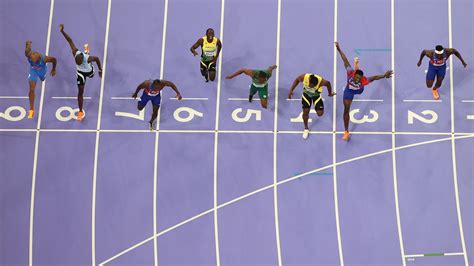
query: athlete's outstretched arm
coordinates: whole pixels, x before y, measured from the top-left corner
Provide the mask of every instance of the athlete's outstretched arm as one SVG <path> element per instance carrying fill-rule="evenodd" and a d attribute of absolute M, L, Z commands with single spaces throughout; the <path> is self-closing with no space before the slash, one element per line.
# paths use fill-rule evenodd
<path fill-rule="evenodd" d="M 422 52 L 421 52 L 419 60 L 417 64 L 418 68 L 422 63 L 422 59 L 425 57 L 423 56 L 430 56 L 431 52 L 430 50 L 422 50 Z"/>
<path fill-rule="evenodd" d="M 198 53 L 194 50 L 196 49 L 203 44 L 203 39 L 201 38 L 199 39 L 198 39 L 194 45 L 190 48 L 190 50 L 194 56 L 198 55 Z"/>
<path fill-rule="evenodd" d="M 33 42 L 29 41 L 26 41 L 25 52 L 25 56 L 28 58 L 30 58 L 31 52 L 31 43 Z"/>
<path fill-rule="evenodd" d="M 164 85 L 165 86 L 171 87 L 176 93 L 176 98 L 179 100 L 183 99 L 182 98 L 182 97 L 179 91 L 174 83 L 170 81 L 165 80 L 161 80 L 161 81 Z"/>
<path fill-rule="evenodd" d="M 290 88 L 289 94 L 288 95 L 288 99 L 291 99 L 293 95 L 293 93 L 295 89 L 301 81 L 302 83 L 304 79 L 304 75 L 306 74 L 302 74 L 300 75 L 295 79 Z"/>
<path fill-rule="evenodd" d="M 348 67 L 352 67 L 351 66 L 346 56 L 342 50 L 341 50 L 338 42 L 335 42 L 335 47 L 336 45 L 337 50 L 339 53 L 344 63 L 344 67 L 347 69 Z"/>
<path fill-rule="evenodd" d="M 138 95 L 138 92 L 143 89 L 147 87 L 149 85 L 149 81 L 147 80 L 138 85 L 135 91 L 132 95 L 132 98 L 136 99 Z"/>
<path fill-rule="evenodd" d="M 53 67 L 51 71 L 51 76 L 53 76 L 54 77 L 56 73 L 56 69 L 57 61 L 55 57 L 47 56 L 46 56 L 44 60 L 45 63 L 52 63 L 53 65 Z"/>
<path fill-rule="evenodd" d="M 273 72 L 273 70 L 277 68 L 277 65 L 273 65 L 269 67 L 268 67 L 267 71 L 271 73 Z"/>
<path fill-rule="evenodd" d="M 389 70 L 384 73 L 385 74 L 380 75 L 376 75 L 374 76 L 368 77 L 368 80 L 371 81 L 379 80 L 384 78 L 388 78 L 392 77 L 393 73 L 393 70 Z"/>
<path fill-rule="evenodd" d="M 337 94 L 335 93 L 333 93 L 332 87 L 330 82 L 324 79 L 321 82 L 321 86 L 325 86 L 327 88 L 328 92 L 328 96 L 332 97 L 333 96 Z"/>
<path fill-rule="evenodd" d="M 101 63 L 98 57 L 94 56 L 90 56 L 88 59 L 88 63 L 90 63 L 95 62 L 97 65 L 99 70 L 98 71 L 100 77 L 102 77 L 102 68 Z"/>
<path fill-rule="evenodd" d="M 73 55 L 74 57 L 75 55 L 75 54 L 78 50 L 71 38 L 64 30 L 64 25 L 62 24 L 60 24 L 60 32 L 62 33 L 66 40 L 69 44 L 71 48 Z"/>
<path fill-rule="evenodd" d="M 467 67 L 467 65 L 463 59 L 460 53 L 454 48 L 447 48 L 446 50 L 448 53 L 456 55 L 457 58 L 458 56 L 458 58 L 462 63 L 465 68 Z"/>
<path fill-rule="evenodd" d="M 226 79 L 231 79 L 239 75 L 244 74 L 249 75 L 247 76 L 252 76 L 253 74 L 253 70 L 249 69 L 248 69 L 242 68 L 244 69 L 241 69 L 237 71 L 233 74 L 226 77 Z"/>

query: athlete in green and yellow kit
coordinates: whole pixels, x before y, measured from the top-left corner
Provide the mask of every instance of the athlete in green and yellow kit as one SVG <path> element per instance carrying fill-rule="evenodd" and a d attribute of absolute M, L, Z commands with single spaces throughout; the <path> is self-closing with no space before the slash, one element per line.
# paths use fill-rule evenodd
<path fill-rule="evenodd" d="M 306 139 L 308 138 L 309 134 L 308 120 L 311 106 L 314 104 L 314 108 L 316 112 L 319 117 L 324 114 L 324 107 L 323 100 L 321 96 L 322 90 L 322 86 L 327 87 L 328 91 L 328 96 L 332 97 L 336 94 L 332 90 L 331 83 L 320 76 L 310 73 L 306 73 L 298 76 L 294 81 L 289 91 L 288 98 L 291 99 L 293 95 L 293 91 L 300 82 L 303 82 L 302 106 L 303 110 L 303 114 L 302 116 L 305 128 L 303 134 L 303 138 Z"/>
<path fill-rule="evenodd" d="M 210 27 L 206 32 L 206 36 L 199 39 L 196 42 L 190 49 L 194 56 L 199 54 L 195 51 L 200 45 L 202 49 L 200 65 L 201 74 L 205 77 L 206 82 L 215 80 L 216 72 L 216 63 L 222 47 L 221 41 L 216 37 L 214 35 L 214 30 Z"/>
<path fill-rule="evenodd" d="M 253 101 L 252 100 L 254 95 L 258 92 L 260 98 L 261 106 L 266 109 L 268 105 L 268 81 L 272 75 L 273 70 L 277 68 L 276 64 L 271 66 L 265 70 L 258 70 L 246 69 L 244 68 L 239 70 L 233 74 L 226 77 L 226 79 L 231 79 L 241 74 L 246 74 L 252 78 L 252 84 L 250 85 L 249 102 Z"/>

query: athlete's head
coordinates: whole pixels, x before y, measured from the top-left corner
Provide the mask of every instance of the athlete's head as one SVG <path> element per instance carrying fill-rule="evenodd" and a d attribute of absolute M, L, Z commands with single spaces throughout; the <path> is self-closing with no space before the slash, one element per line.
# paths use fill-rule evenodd
<path fill-rule="evenodd" d="M 80 53 L 75 56 L 75 61 L 77 65 L 81 65 L 84 59 L 84 57 L 83 53 Z"/>
<path fill-rule="evenodd" d="M 206 30 L 206 35 L 208 39 L 209 37 L 209 39 L 214 37 L 214 30 L 211 28 L 210 28 Z"/>
<path fill-rule="evenodd" d="M 156 80 L 153 80 L 152 84 L 152 88 L 155 90 L 158 90 L 162 88 L 161 83 L 162 82 L 158 79 L 154 79 Z"/>
<path fill-rule="evenodd" d="M 41 58 L 41 54 L 37 52 L 31 52 L 30 57 L 30 58 L 34 63 L 38 62 Z"/>
<path fill-rule="evenodd" d="M 442 58 L 444 53 L 444 49 L 442 45 L 437 45 L 435 48 L 435 54 L 437 58 Z"/>
<path fill-rule="evenodd" d="M 310 87 L 312 87 L 316 86 L 318 82 L 318 78 L 314 75 L 311 75 L 309 79 L 309 83 Z"/>
<path fill-rule="evenodd" d="M 353 78 L 354 82 L 358 83 L 360 81 L 364 74 L 362 70 L 358 69 L 359 70 L 356 70 Z"/>
<path fill-rule="evenodd" d="M 258 77 L 259 83 L 265 83 L 268 79 L 268 74 L 264 71 L 259 71 L 258 73 Z"/>

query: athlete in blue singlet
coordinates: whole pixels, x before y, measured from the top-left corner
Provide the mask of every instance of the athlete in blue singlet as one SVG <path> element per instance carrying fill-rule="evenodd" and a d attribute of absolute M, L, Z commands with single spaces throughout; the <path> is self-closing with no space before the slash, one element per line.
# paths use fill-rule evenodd
<path fill-rule="evenodd" d="M 446 71 L 446 62 L 449 57 L 453 54 L 457 56 L 462 63 L 465 69 L 467 65 L 460 54 L 456 49 L 452 48 L 444 48 L 440 45 L 437 45 L 434 50 L 423 50 L 417 63 L 418 67 L 421 65 L 423 57 L 426 56 L 430 59 L 427 73 L 426 78 L 426 84 L 428 88 L 432 88 L 433 84 L 436 76 L 436 83 L 432 90 L 433 96 L 436 101 L 440 98 L 438 91 L 441 85 L 445 75 Z"/>
<path fill-rule="evenodd" d="M 63 35 L 70 46 L 75 59 L 77 74 L 78 97 L 78 101 L 79 111 L 77 116 L 77 120 L 80 121 L 84 118 L 83 103 L 83 99 L 84 89 L 87 77 L 92 78 L 94 75 L 94 69 L 92 63 L 93 62 L 97 63 L 99 77 L 102 77 L 102 69 L 100 61 L 98 57 L 89 55 L 89 51 L 79 51 L 75 45 L 71 38 L 64 30 L 64 25 L 60 23 L 60 31 Z"/>
<path fill-rule="evenodd" d="M 171 87 L 176 93 L 176 98 L 179 100 L 183 99 L 181 95 L 174 83 L 170 81 L 164 80 L 154 79 L 156 80 L 149 79 L 139 84 L 135 92 L 133 93 L 132 98 L 136 99 L 138 97 L 138 93 L 142 88 L 144 91 L 137 106 L 138 110 L 142 110 L 146 105 L 148 101 L 151 101 L 153 106 L 153 112 L 151 118 L 149 122 L 150 130 L 153 130 L 153 124 L 157 117 L 159 108 L 161 103 L 161 90 L 166 86 Z"/>
<path fill-rule="evenodd" d="M 384 74 L 371 76 L 372 77 L 365 77 L 363 71 L 360 69 L 354 70 L 351 66 L 346 56 L 340 47 L 338 42 L 335 42 L 336 48 L 340 55 L 347 73 L 347 81 L 343 96 L 344 112 L 343 116 L 344 124 L 345 132 L 344 130 L 343 140 L 348 141 L 350 134 L 348 129 L 349 125 L 350 115 L 350 109 L 354 96 L 362 94 L 364 90 L 364 87 L 373 81 L 392 77 L 393 71 L 388 69 Z M 358 58 L 356 64 L 356 66 L 358 62 Z"/>
<path fill-rule="evenodd" d="M 31 41 L 26 41 L 25 54 L 27 58 L 30 65 L 29 76 L 28 74 L 29 84 L 29 100 L 30 108 L 29 110 L 28 119 L 32 119 L 34 116 L 35 89 L 38 78 L 42 81 L 44 81 L 46 77 L 47 69 L 46 63 L 52 63 L 53 67 L 50 74 L 54 77 L 56 73 L 56 66 L 57 60 L 53 57 L 43 55 L 37 52 L 31 51 Z"/>

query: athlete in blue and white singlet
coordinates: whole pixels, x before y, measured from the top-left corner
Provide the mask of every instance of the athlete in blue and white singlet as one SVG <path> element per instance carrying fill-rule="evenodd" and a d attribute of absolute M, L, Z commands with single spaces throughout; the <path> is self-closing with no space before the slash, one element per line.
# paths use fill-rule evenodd
<path fill-rule="evenodd" d="M 161 93 L 162 89 L 166 86 L 171 87 L 176 93 L 176 98 L 181 101 L 182 97 L 176 86 L 173 82 L 165 80 L 155 79 L 150 79 L 145 81 L 138 85 L 135 91 L 132 96 L 135 100 L 138 96 L 138 92 L 143 89 L 144 90 L 137 105 L 137 109 L 141 111 L 145 108 L 146 104 L 150 101 L 152 102 L 153 112 L 149 124 L 150 130 L 153 130 L 153 124 L 157 117 L 159 108 L 161 104 Z"/>
<path fill-rule="evenodd" d="M 92 78 L 94 75 L 94 70 L 92 62 L 96 63 L 98 67 L 99 76 L 102 77 L 102 69 L 100 61 L 98 57 L 89 55 L 89 51 L 85 52 L 78 50 L 71 38 L 64 30 L 64 26 L 62 23 L 60 26 L 60 31 L 70 46 L 74 59 L 75 57 L 77 79 L 78 93 L 78 103 L 79 111 L 77 115 L 77 120 L 80 121 L 84 118 L 85 114 L 83 110 L 83 101 L 84 89 L 87 77 Z"/>
<path fill-rule="evenodd" d="M 436 101 L 440 98 L 438 91 L 442 84 L 442 82 L 445 76 L 447 67 L 446 63 L 449 57 L 453 54 L 457 56 L 462 63 L 465 68 L 467 66 L 459 52 L 453 48 L 444 48 L 440 45 L 437 45 L 434 50 L 423 50 L 420 56 L 420 58 L 417 64 L 419 66 L 421 65 L 423 57 L 426 56 L 429 58 L 429 64 L 426 76 L 426 85 L 428 88 L 432 88 L 435 79 L 436 77 L 436 82 L 432 90 L 433 96 Z"/>

